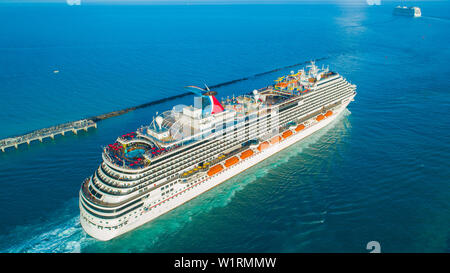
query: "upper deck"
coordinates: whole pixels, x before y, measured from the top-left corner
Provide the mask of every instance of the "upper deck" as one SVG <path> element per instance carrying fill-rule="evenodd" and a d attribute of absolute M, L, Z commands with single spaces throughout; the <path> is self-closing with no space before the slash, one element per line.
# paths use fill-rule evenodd
<path fill-rule="evenodd" d="M 140 127 L 136 132 L 125 134 L 118 138 L 116 142 L 104 148 L 103 160 L 114 168 L 124 172 L 137 173 L 149 167 L 152 161 L 182 147 L 192 144 L 200 139 L 204 139 L 226 127 L 244 122 L 246 117 L 251 116 L 258 112 L 259 116 L 273 107 L 291 99 L 305 95 L 314 90 L 317 85 L 325 82 L 337 74 L 326 69 L 318 69 L 313 62 L 308 72 L 303 69 L 278 78 L 274 84 L 241 96 L 222 98 L 220 103 L 214 96 L 216 94 L 210 91 L 196 98 L 193 106 L 178 106 L 157 116 L 149 125 Z"/>

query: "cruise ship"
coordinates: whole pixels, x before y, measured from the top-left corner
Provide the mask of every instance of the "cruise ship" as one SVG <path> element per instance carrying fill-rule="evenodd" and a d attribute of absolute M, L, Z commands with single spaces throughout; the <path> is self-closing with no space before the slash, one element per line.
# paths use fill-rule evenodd
<path fill-rule="evenodd" d="M 242 95 L 224 98 L 220 100 L 216 98 L 217 92 L 210 90 L 205 84 L 205 88 L 190 86 L 198 95 L 191 106 L 177 105 L 172 109 L 156 115 L 149 124 L 117 138 L 115 142 L 103 147 L 102 162 L 92 175 L 83 181 L 79 195 L 80 221 L 84 230 L 93 237 L 99 240 L 106 241 L 121 235 L 146 223 L 194 198 L 330 124 L 344 111 L 356 94 L 356 85 L 349 83 L 343 76 L 324 67 L 318 68 L 313 61 L 307 67 L 276 79 L 274 84 Z"/>
<path fill-rule="evenodd" d="M 421 11 L 419 7 L 412 7 L 402 6 L 398 6 L 394 8 L 393 13 L 395 15 L 405 16 L 416 17 L 421 17 Z"/>

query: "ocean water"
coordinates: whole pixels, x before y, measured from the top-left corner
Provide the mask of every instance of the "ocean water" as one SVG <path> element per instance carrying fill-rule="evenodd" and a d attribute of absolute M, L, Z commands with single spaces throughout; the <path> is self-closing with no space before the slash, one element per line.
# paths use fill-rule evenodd
<path fill-rule="evenodd" d="M 423 18 L 394 17 L 391 12 L 396 3 L 383 1 L 382 6 L 369 6 L 362 1 L 352 4 L 228 5 L 132 5 L 0 4 L 0 137 L 5 137 L 56 124 L 128 107 L 185 92 L 184 85 L 216 84 L 313 59 L 324 58 L 318 65 L 328 65 L 358 86 L 358 94 L 345 113 L 332 125 L 184 205 L 136 230 L 108 242 L 99 242 L 84 233 L 79 223 L 78 192 L 82 181 L 92 173 L 101 161 L 101 146 L 113 142 L 117 136 L 150 122 L 156 111 L 164 111 L 179 103 L 192 104 L 191 96 L 154 106 L 100 122 L 97 129 L 26 146 L 0 154 L 0 252 L 367 252 L 366 245 L 369 241 L 380 241 L 382 252 L 450 252 L 450 77 L 450 47 L 450 3 L 443 1 L 413 2 L 422 8 Z M 230 96 L 265 86 L 292 69 L 287 69 L 218 88 L 219 96 Z"/>

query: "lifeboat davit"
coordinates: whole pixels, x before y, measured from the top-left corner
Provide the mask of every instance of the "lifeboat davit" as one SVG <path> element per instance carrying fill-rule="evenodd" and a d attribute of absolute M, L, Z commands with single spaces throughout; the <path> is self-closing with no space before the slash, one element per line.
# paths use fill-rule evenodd
<path fill-rule="evenodd" d="M 304 129 L 306 127 L 302 124 L 298 125 L 295 129 L 296 132 L 298 132 Z"/>
<path fill-rule="evenodd" d="M 288 130 L 282 133 L 282 137 L 285 139 L 292 135 L 293 134 L 291 130 Z"/>
<path fill-rule="evenodd" d="M 253 151 L 249 149 L 250 150 L 247 150 L 243 152 L 242 153 L 240 157 L 242 160 L 247 158 L 253 155 Z"/>
<path fill-rule="evenodd" d="M 224 169 L 224 168 L 221 164 L 217 164 L 219 165 L 216 165 L 210 168 L 211 169 L 207 172 L 208 176 L 212 176 L 218 173 Z"/>
<path fill-rule="evenodd" d="M 281 137 L 280 136 L 276 136 L 272 138 L 271 137 L 270 142 L 271 144 L 275 144 L 279 142 L 281 139 Z"/>
<path fill-rule="evenodd" d="M 261 152 L 263 150 L 264 150 L 269 147 L 270 143 L 269 145 L 269 142 L 265 141 L 266 142 L 263 142 L 259 145 L 257 149 Z"/>
<path fill-rule="evenodd" d="M 227 168 L 239 162 L 239 161 L 238 157 L 234 156 L 230 158 L 225 161 L 225 167 L 227 167 Z"/>

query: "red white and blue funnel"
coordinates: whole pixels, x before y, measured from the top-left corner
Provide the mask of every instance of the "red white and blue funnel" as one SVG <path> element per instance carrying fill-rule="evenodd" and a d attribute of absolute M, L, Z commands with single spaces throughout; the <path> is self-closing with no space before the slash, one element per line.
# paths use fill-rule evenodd
<path fill-rule="evenodd" d="M 210 90 L 206 84 L 205 85 L 206 89 L 195 86 L 187 86 L 185 87 L 193 89 L 191 91 L 196 94 L 202 96 L 208 96 L 210 100 L 211 108 L 211 114 L 216 114 L 221 112 L 224 111 L 224 108 L 215 96 L 218 93 Z M 202 92 L 196 91 L 198 90 L 204 91 Z"/>

